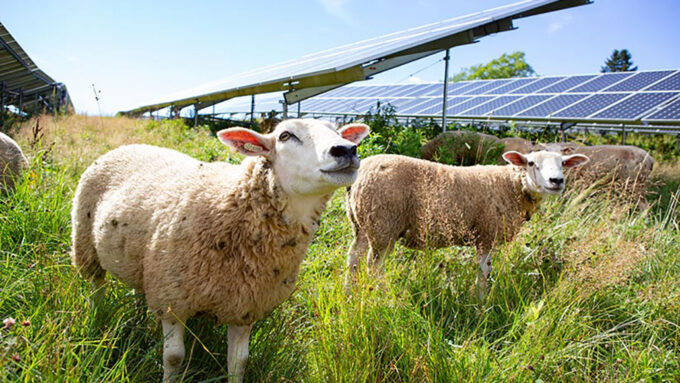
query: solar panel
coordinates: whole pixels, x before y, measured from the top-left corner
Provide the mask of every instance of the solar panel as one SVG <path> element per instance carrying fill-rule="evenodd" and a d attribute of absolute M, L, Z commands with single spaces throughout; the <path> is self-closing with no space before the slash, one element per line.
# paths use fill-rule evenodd
<path fill-rule="evenodd" d="M 485 103 L 479 106 L 464 112 L 460 115 L 469 116 L 482 116 L 487 114 L 487 113 L 506 105 L 521 98 L 523 96 L 502 96 L 490 101 Z"/>
<path fill-rule="evenodd" d="M 516 79 L 512 82 L 497 88 L 491 90 L 486 94 L 505 94 L 510 92 L 516 89 L 527 85 L 528 84 L 538 80 L 538 78 L 520 78 Z"/>
<path fill-rule="evenodd" d="M 527 96 L 520 99 L 514 102 L 503 107 L 493 111 L 493 116 L 512 116 L 524 110 L 533 106 L 550 98 L 552 96 L 543 95 L 538 96 Z"/>
<path fill-rule="evenodd" d="M 585 95 L 573 95 L 558 95 L 519 114 L 519 116 L 529 117 L 527 116 L 538 117 L 549 117 L 554 113 L 586 97 Z"/>
<path fill-rule="evenodd" d="M 649 116 L 643 119 L 644 120 L 666 121 L 669 120 L 680 120 L 680 99 L 677 99 L 653 113 Z"/>
<path fill-rule="evenodd" d="M 459 87 L 455 87 L 448 89 L 447 90 L 447 94 L 448 96 L 457 95 L 462 95 L 473 89 L 484 85 L 482 81 L 467 81 L 462 83 L 463 85 Z"/>
<path fill-rule="evenodd" d="M 517 89 L 508 93 L 518 94 L 516 93 L 525 94 L 533 93 L 554 83 L 565 78 L 563 77 L 545 77 L 537 80 L 523 87 Z"/>
<path fill-rule="evenodd" d="M 658 83 L 653 85 L 646 90 L 661 91 L 667 91 L 676 90 L 680 91 L 680 72 L 676 72 L 676 73 Z"/>
<path fill-rule="evenodd" d="M 633 72 L 623 72 L 619 73 L 613 73 L 603 74 L 584 84 L 568 91 L 571 93 L 574 92 L 596 92 L 601 90 L 613 84 L 623 80 L 631 76 Z"/>
<path fill-rule="evenodd" d="M 624 91 L 636 91 L 641 90 L 653 83 L 658 81 L 674 72 L 672 71 L 656 71 L 652 72 L 639 72 L 627 79 L 604 90 L 605 92 Z"/>
<path fill-rule="evenodd" d="M 536 93 L 561 93 L 579 85 L 597 76 L 595 75 L 583 75 L 581 76 L 574 76 L 568 77 L 562 81 L 561 81 L 539 91 Z"/>
<path fill-rule="evenodd" d="M 416 114 L 420 111 L 424 109 L 428 108 L 432 105 L 439 105 L 441 111 L 441 98 L 427 98 L 422 100 L 420 102 L 408 107 L 404 107 L 400 112 L 401 114 L 408 115 Z"/>
<path fill-rule="evenodd" d="M 595 94 L 555 114 L 554 117 L 581 118 L 585 118 L 613 104 L 630 95 L 630 93 L 604 93 L 602 94 Z"/>
<path fill-rule="evenodd" d="M 501 86 L 513 80 L 509 79 L 505 79 L 501 80 L 493 80 L 487 81 L 481 86 L 468 91 L 465 95 L 478 95 L 483 94 L 493 89 Z"/>
<path fill-rule="evenodd" d="M 495 96 L 478 96 L 471 99 L 461 103 L 447 107 L 447 115 L 451 115 L 454 116 L 466 110 L 491 100 L 495 98 Z"/>
<path fill-rule="evenodd" d="M 430 115 L 434 115 L 441 114 L 442 110 L 442 99 L 431 99 L 425 104 L 420 105 L 418 108 L 414 108 L 414 112 L 410 114 L 419 115 L 424 115 L 422 116 Z"/>
<path fill-rule="evenodd" d="M 592 116 L 592 118 L 607 119 L 627 119 L 632 120 L 680 93 L 669 93 L 638 93 L 616 104 L 611 107 Z"/>
<path fill-rule="evenodd" d="M 413 90 L 402 95 L 402 97 L 420 97 L 433 92 L 437 92 L 437 95 L 441 96 L 443 92 L 442 84 L 419 84 L 412 89 Z"/>

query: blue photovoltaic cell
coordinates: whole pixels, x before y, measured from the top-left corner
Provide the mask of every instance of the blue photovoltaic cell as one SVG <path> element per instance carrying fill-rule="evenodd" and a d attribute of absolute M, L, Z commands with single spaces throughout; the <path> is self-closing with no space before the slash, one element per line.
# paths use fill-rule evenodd
<path fill-rule="evenodd" d="M 418 115 L 432 115 L 441 114 L 442 110 L 442 101 L 440 97 L 436 99 L 431 99 L 426 105 L 424 104 L 420 106 L 411 114 Z"/>
<path fill-rule="evenodd" d="M 400 90 L 389 95 L 392 97 L 402 97 L 418 88 L 421 85 L 405 85 L 407 86 L 403 86 Z"/>
<path fill-rule="evenodd" d="M 387 90 L 388 86 L 363 86 L 364 90 L 358 93 L 353 94 L 353 97 L 379 97 L 383 95 L 385 90 Z"/>
<path fill-rule="evenodd" d="M 544 77 L 523 87 L 508 93 L 517 94 L 524 94 L 533 93 L 558 81 L 564 79 L 564 77 Z"/>
<path fill-rule="evenodd" d="M 353 109 L 354 105 L 358 103 L 359 100 L 355 99 L 340 99 L 335 103 L 331 104 L 323 110 L 324 112 L 333 113 L 342 113 L 347 111 Z"/>
<path fill-rule="evenodd" d="M 413 106 L 421 104 L 427 100 L 428 99 L 420 98 L 416 98 L 414 99 L 401 99 L 404 101 L 397 101 L 395 98 L 395 102 L 390 102 L 391 105 L 395 106 L 397 115 L 402 113 L 409 108 L 413 107 Z"/>
<path fill-rule="evenodd" d="M 664 102 L 678 94 L 669 92 L 665 93 L 638 93 L 607 109 L 594 115 L 592 118 L 612 119 L 633 119 L 639 116 Z"/>
<path fill-rule="evenodd" d="M 467 81 L 463 82 L 459 82 L 453 83 L 455 82 L 449 82 L 447 86 L 447 93 L 450 94 L 454 92 L 463 87 L 465 87 L 471 84 L 471 82 Z M 443 88 L 441 93 L 439 94 L 443 93 Z"/>
<path fill-rule="evenodd" d="M 512 116 L 524 110 L 548 99 L 553 96 L 541 95 L 535 95 L 533 96 L 529 96 L 519 99 L 519 100 L 499 109 L 494 111 L 493 116 Z"/>
<path fill-rule="evenodd" d="M 457 115 L 462 112 L 466 110 L 481 104 L 482 103 L 492 100 L 496 96 L 477 96 L 467 101 L 454 105 L 447 107 L 447 115 Z"/>
<path fill-rule="evenodd" d="M 528 84 L 538 80 L 537 78 L 521 78 L 495 89 L 490 90 L 487 94 L 505 94 L 510 92 L 520 87 L 528 85 Z"/>
<path fill-rule="evenodd" d="M 539 91 L 536 93 L 561 93 L 581 84 L 597 76 L 595 75 L 582 75 L 580 76 L 573 76 L 566 78 L 566 79 L 546 88 Z"/>
<path fill-rule="evenodd" d="M 404 86 L 402 85 L 391 85 L 386 88 L 386 90 L 379 96 L 386 97 L 391 97 L 395 95 L 404 91 Z"/>
<path fill-rule="evenodd" d="M 648 90 L 660 91 L 669 90 L 680 90 L 680 72 L 678 72 L 673 75 L 652 86 Z"/>
<path fill-rule="evenodd" d="M 545 102 L 538 105 L 519 114 L 519 116 L 547 117 L 559 110 L 576 102 L 587 96 L 583 95 L 560 95 L 554 97 L 550 99 Z"/>
<path fill-rule="evenodd" d="M 490 90 L 494 88 L 499 87 L 511 81 L 512 80 L 506 79 L 502 79 L 504 80 L 499 80 L 485 81 L 484 85 L 471 90 L 464 94 L 467 95 L 479 95 L 485 93 Z"/>
<path fill-rule="evenodd" d="M 508 104 L 521 98 L 523 96 L 501 96 L 491 101 L 469 110 L 468 110 L 461 114 L 465 116 L 483 116 L 492 111 Z"/>
<path fill-rule="evenodd" d="M 323 97 L 344 97 L 344 95 L 354 90 L 354 87 L 350 87 L 345 86 L 338 88 L 337 88 L 325 93 L 323 93 Z"/>
<path fill-rule="evenodd" d="M 627 79 L 604 90 L 605 92 L 622 91 L 638 91 L 663 78 L 672 73 L 672 71 L 656 71 L 652 72 L 640 72 Z"/>
<path fill-rule="evenodd" d="M 631 94 L 629 93 L 604 93 L 600 94 L 595 94 L 553 115 L 557 117 L 584 118 L 617 102 Z"/>
<path fill-rule="evenodd" d="M 441 110 L 441 98 L 430 98 L 428 99 L 423 99 L 422 102 L 413 105 L 405 108 L 400 111 L 400 113 L 408 115 L 415 114 L 421 110 L 427 108 L 432 105 L 439 103 Z"/>
<path fill-rule="evenodd" d="M 451 89 L 447 89 L 447 92 L 448 96 L 453 96 L 462 95 L 467 92 L 475 88 L 479 87 L 483 85 L 482 81 L 472 81 L 470 82 L 466 82 L 464 86 L 459 87 Z"/>
<path fill-rule="evenodd" d="M 647 117 L 643 118 L 643 120 L 680 120 L 680 99 L 679 99 L 672 102 L 666 106 Z"/>
<path fill-rule="evenodd" d="M 443 84 L 431 84 L 434 85 L 432 89 L 420 95 L 420 96 L 424 97 L 431 96 L 437 96 L 441 97 L 443 94 Z M 451 86 L 452 84 L 448 85 Z"/>
<path fill-rule="evenodd" d="M 613 84 L 623 80 L 631 76 L 634 72 L 623 72 L 619 73 L 611 73 L 603 74 L 596 78 L 592 80 L 587 82 L 582 85 L 568 91 L 569 93 L 576 92 L 596 92 L 601 90 Z"/>
<path fill-rule="evenodd" d="M 439 95 L 443 94 L 442 93 L 442 84 L 417 84 L 417 86 L 411 91 L 402 95 L 402 96 L 407 97 L 421 97 L 434 91 L 437 90 Z"/>

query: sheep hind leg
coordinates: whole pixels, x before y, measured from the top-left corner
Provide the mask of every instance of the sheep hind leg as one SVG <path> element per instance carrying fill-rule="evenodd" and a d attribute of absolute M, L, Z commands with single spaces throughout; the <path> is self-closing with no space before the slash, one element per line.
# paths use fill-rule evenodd
<path fill-rule="evenodd" d="M 488 281 L 490 274 L 492 265 L 491 258 L 491 252 L 487 251 L 485 252 L 478 250 L 479 255 L 479 266 L 476 284 L 477 292 L 479 301 L 482 302 L 486 299 L 486 296 L 488 292 Z"/>
<path fill-rule="evenodd" d="M 164 373 L 163 382 L 172 382 L 177 380 L 182 362 L 185 356 L 184 335 L 184 327 L 182 323 L 173 319 L 163 319 L 162 323 L 164 339 L 163 354 L 163 361 Z"/>
<path fill-rule="evenodd" d="M 348 259 L 347 263 L 348 269 L 344 284 L 346 294 L 350 294 L 353 286 L 356 281 L 356 274 L 360 261 L 360 257 L 365 255 L 367 253 L 369 246 L 367 237 L 360 231 L 356 229 L 355 233 L 355 237 L 348 253 Z"/>
<path fill-rule="evenodd" d="M 244 373 L 249 351 L 249 336 L 251 329 L 251 325 L 242 326 L 228 325 L 228 361 L 229 383 L 239 383 L 243 382 Z"/>
<path fill-rule="evenodd" d="M 371 242 L 369 248 L 367 255 L 367 263 L 370 270 L 378 271 L 378 270 L 385 256 L 389 254 L 394 250 L 395 241 L 386 241 L 386 243 L 381 243 Z"/>

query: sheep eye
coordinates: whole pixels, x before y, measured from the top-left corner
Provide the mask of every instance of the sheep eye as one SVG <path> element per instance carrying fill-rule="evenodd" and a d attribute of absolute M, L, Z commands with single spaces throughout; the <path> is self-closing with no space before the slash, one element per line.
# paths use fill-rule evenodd
<path fill-rule="evenodd" d="M 291 138 L 292 135 L 288 132 L 285 132 L 285 131 L 281 133 L 279 137 L 279 141 L 284 142 Z"/>
<path fill-rule="evenodd" d="M 528 164 L 528 166 L 532 167 L 536 164 L 532 161 L 529 161 Z"/>

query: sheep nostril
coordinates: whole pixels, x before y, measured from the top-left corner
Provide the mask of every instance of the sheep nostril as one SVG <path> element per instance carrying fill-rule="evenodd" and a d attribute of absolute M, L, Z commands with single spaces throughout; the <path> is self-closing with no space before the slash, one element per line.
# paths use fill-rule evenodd
<path fill-rule="evenodd" d="M 331 147 L 331 148 L 329 152 L 331 156 L 336 157 L 341 157 L 352 156 L 356 155 L 356 146 L 352 146 L 350 147 L 348 146 L 339 145 Z"/>
<path fill-rule="evenodd" d="M 559 186 L 560 185 L 564 183 L 564 178 L 549 178 L 549 181 L 554 184 Z"/>

